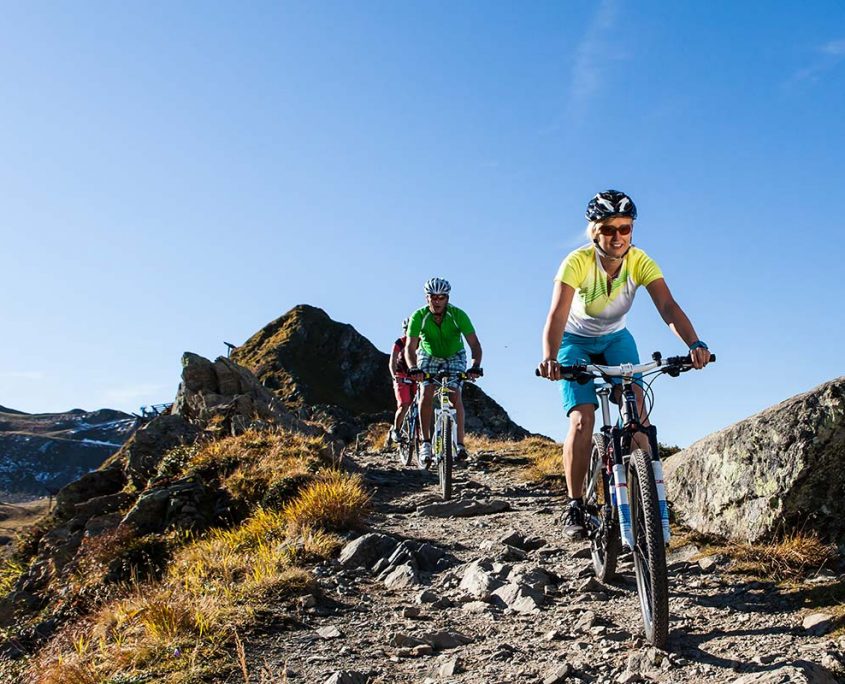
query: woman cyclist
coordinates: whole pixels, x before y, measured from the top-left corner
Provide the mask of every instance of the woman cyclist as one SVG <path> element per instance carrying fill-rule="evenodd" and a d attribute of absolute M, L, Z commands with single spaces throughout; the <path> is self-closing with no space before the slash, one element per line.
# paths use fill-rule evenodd
<path fill-rule="evenodd" d="M 687 316 L 674 299 L 657 264 L 631 242 L 637 210 L 630 197 L 616 190 L 607 190 L 596 195 L 587 206 L 587 237 L 592 243 L 570 253 L 563 261 L 555 277 L 551 303 L 543 334 L 543 359 L 538 368 L 541 375 L 551 380 L 561 380 L 560 366 L 591 362 L 591 357 L 602 355 L 605 364 L 640 363 L 634 339 L 625 326 L 625 319 L 639 285 L 646 288 L 663 320 L 689 348 L 693 365 L 697 370 L 707 365 L 710 355 L 706 344 L 700 340 Z M 569 430 L 564 443 L 564 468 L 570 502 L 564 517 L 564 533 L 574 540 L 585 535 L 582 491 L 589 460 L 597 400 L 593 383 L 582 384 L 566 381 L 561 383 L 563 406 L 569 420 Z M 642 388 L 634 385 L 640 416 L 645 416 Z M 638 434 L 637 446 L 649 451 L 647 440 Z"/>

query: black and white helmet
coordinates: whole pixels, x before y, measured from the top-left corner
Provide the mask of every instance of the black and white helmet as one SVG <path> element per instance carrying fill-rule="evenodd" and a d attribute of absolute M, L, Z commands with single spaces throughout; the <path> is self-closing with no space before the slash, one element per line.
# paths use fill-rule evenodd
<path fill-rule="evenodd" d="M 637 214 L 636 207 L 630 197 L 620 191 L 614 190 L 608 190 L 599 193 L 589 202 L 586 211 L 586 218 L 590 221 L 601 221 L 614 216 L 626 216 L 636 220 Z"/>
<path fill-rule="evenodd" d="M 424 291 L 426 295 L 436 295 L 443 294 L 447 295 L 450 293 L 451 287 L 448 281 L 444 279 L 435 277 L 427 281 L 424 286 Z"/>
<path fill-rule="evenodd" d="M 409 318 L 405 318 L 402 322 L 402 329 L 403 333 L 406 333 L 407 331 L 410 319 Z"/>

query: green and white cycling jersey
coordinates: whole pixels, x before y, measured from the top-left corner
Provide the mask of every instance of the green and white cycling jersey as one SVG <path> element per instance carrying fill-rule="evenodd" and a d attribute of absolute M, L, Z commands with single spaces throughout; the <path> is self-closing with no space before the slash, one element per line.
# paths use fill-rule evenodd
<path fill-rule="evenodd" d="M 646 286 L 663 276 L 659 267 L 646 253 L 632 246 L 624 258 L 620 272 L 614 280 L 609 295 L 607 288 L 608 273 L 602 267 L 598 252 L 590 245 L 570 253 L 563 261 L 554 279 L 571 286 L 576 290 L 564 332 L 590 337 L 605 335 L 625 329 L 625 318 L 632 305 L 638 286 Z"/>
<path fill-rule="evenodd" d="M 420 347 L 430 356 L 441 358 L 450 357 L 464 349 L 462 335 L 467 335 L 476 332 L 467 314 L 457 307 L 448 303 L 440 325 L 436 323 L 432 314 L 427 306 L 419 309 L 412 314 L 409 321 L 407 337 L 420 337 Z"/>

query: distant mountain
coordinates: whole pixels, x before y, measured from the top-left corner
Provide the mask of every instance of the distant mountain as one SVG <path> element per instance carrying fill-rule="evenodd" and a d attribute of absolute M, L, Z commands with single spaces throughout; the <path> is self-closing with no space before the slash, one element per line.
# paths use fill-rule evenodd
<path fill-rule="evenodd" d="M 118 450 L 135 430 L 137 419 L 132 415 L 109 409 L 102 409 L 92 412 L 76 409 L 63 413 L 43 414 L 30 414 L 0 406 L 0 498 L 8 500 L 23 499 L 46 495 L 49 489 L 55 490 L 97 468 L 111 455 Z"/>

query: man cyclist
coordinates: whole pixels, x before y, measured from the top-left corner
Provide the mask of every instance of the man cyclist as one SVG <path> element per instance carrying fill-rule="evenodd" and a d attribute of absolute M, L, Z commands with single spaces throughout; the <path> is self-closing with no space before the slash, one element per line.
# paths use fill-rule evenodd
<path fill-rule="evenodd" d="M 424 284 L 427 305 L 414 312 L 410 317 L 407 334 L 408 338 L 405 354 L 411 378 L 418 381 L 423 379 L 423 373 L 434 374 L 441 372 L 453 374 L 466 371 L 471 377 L 476 378 L 482 375 L 481 363 L 482 349 L 472 323 L 465 312 L 449 303 L 450 283 L 442 278 L 432 278 Z M 434 382 L 425 380 L 420 405 L 420 423 L 423 439 L 419 452 L 419 466 L 424 469 L 431 463 L 432 453 L 431 446 Z M 461 397 L 461 381 L 449 380 L 450 398 L 456 411 L 458 449 L 456 456 L 458 460 L 465 460 L 468 454 L 464 446 L 464 409 Z M 472 366 L 467 370 L 466 353 L 462 337 L 466 339 L 472 353 Z"/>
<path fill-rule="evenodd" d="M 407 342 L 407 332 L 409 319 L 405 319 L 402 323 L 403 335 L 394 342 L 388 365 L 393 381 L 394 392 L 397 403 L 397 408 L 394 419 L 394 423 L 388 434 L 386 446 L 390 446 L 390 442 L 399 444 L 399 432 L 405 416 L 415 397 L 417 386 L 416 382 L 409 383 L 404 381 L 408 379 L 408 367 L 404 352 Z"/>
<path fill-rule="evenodd" d="M 663 320 L 688 347 L 693 365 L 697 369 L 703 368 L 711 358 L 708 348 L 698 337 L 689 319 L 674 299 L 657 264 L 631 242 L 637 211 L 632 199 L 620 191 L 608 190 L 596 195 L 588 204 L 586 212 L 588 245 L 571 252 L 563 261 L 555 277 L 551 304 L 543 334 L 543 360 L 538 367 L 540 374 L 551 380 L 561 380 L 560 366 L 591 362 L 591 357 L 602 355 L 606 364 L 639 363 L 637 348 L 632 336 L 625 326 L 625 319 L 639 285 L 646 288 Z M 570 502 L 564 517 L 564 533 L 572 539 L 584 537 L 583 484 L 588 467 L 597 400 L 593 383 L 581 384 L 565 381 L 560 384 L 564 408 L 569 419 L 569 430 L 564 443 L 564 466 Z M 648 425 L 641 387 L 635 383 L 634 388 L 643 425 Z M 637 434 L 637 446 L 649 452 L 647 440 Z"/>

